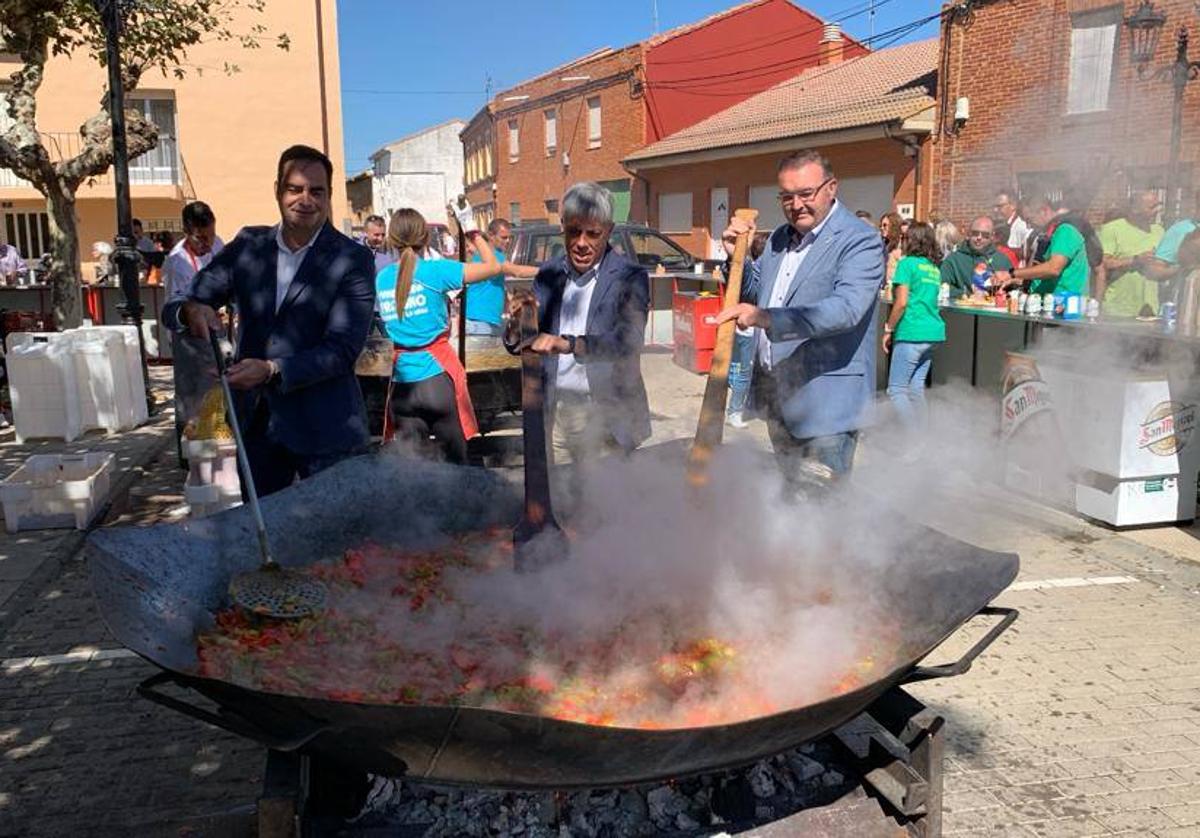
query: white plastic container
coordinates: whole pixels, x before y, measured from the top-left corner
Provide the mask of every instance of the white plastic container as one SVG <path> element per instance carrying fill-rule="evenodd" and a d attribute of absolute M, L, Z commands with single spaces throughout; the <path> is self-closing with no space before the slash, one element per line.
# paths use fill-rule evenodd
<path fill-rule="evenodd" d="M 34 455 L 0 484 L 0 500 L 3 504 L 7 531 L 12 533 L 20 530 L 62 528 L 87 529 L 108 496 L 115 455 L 107 452 L 89 452 L 76 455 Z"/>
<path fill-rule="evenodd" d="M 224 492 L 240 496 L 240 483 L 237 464 L 236 445 L 231 441 L 207 440 L 187 440 L 184 446 L 184 452 L 189 464 L 189 477 L 187 483 L 191 485 L 216 485 Z"/>
<path fill-rule="evenodd" d="M 76 334 L 83 334 L 87 332 L 106 333 L 115 333 L 123 338 L 123 354 L 129 393 L 127 397 L 133 409 L 133 420 L 136 425 L 141 425 L 149 419 L 145 395 L 145 380 L 142 370 L 139 341 L 136 327 L 132 325 L 106 325 L 86 329 L 70 330 Z M 148 344 L 147 353 L 151 352 Z"/>
<path fill-rule="evenodd" d="M 76 380 L 76 368 L 68 341 L 34 342 L 33 338 L 13 343 L 10 336 L 10 349 L 6 357 L 16 441 L 21 444 L 30 439 L 57 438 L 69 442 L 79 437 L 83 429 Z"/>
<path fill-rule="evenodd" d="M 189 482 L 184 487 L 185 499 L 189 507 L 189 515 L 193 518 L 199 518 L 206 517 L 236 506 L 240 505 L 241 501 L 240 491 L 236 490 L 231 492 L 216 484 L 202 485 L 195 485 Z"/>
<path fill-rule="evenodd" d="M 72 333 L 71 352 L 75 365 L 76 384 L 79 390 L 81 424 L 84 430 L 101 429 L 111 432 L 130 429 L 135 426 L 134 407 L 130 398 L 130 389 L 124 355 L 124 340 L 118 333 L 95 330 L 85 330 Z"/>

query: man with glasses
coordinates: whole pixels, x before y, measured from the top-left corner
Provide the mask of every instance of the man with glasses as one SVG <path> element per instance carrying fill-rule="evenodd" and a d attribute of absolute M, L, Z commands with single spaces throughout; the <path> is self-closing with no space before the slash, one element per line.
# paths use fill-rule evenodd
<path fill-rule="evenodd" d="M 1006 190 L 1001 190 L 996 194 L 994 207 L 995 217 L 1003 221 L 1008 225 L 1009 233 L 1007 240 L 1007 246 L 1016 253 L 1024 257 L 1026 247 L 1033 230 L 1027 221 L 1022 217 L 1019 204 L 1014 194 Z"/>
<path fill-rule="evenodd" d="M 884 278 L 884 250 L 878 231 L 861 220 L 837 201 L 838 182 L 827 160 L 817 151 L 806 150 L 787 155 L 778 166 L 779 199 L 788 223 L 774 230 L 760 258 L 747 264 L 742 297 L 744 301 L 721 312 L 717 322 L 735 320 L 739 328 L 756 330 L 752 390 L 755 407 L 766 419 L 776 458 L 793 489 L 800 488 L 809 476 L 838 477 L 851 471 L 860 428 L 867 424 L 874 393 L 877 295 Z M 731 255 L 738 235 L 755 229 L 736 218 L 722 234 L 726 249 Z"/>
<path fill-rule="evenodd" d="M 952 298 L 972 294 L 972 276 L 981 263 L 989 274 L 1005 280 L 1014 267 L 1008 256 L 998 250 L 994 242 L 994 224 L 989 216 L 979 216 L 972 221 L 967 237 L 941 264 L 941 281 L 950 285 Z"/>

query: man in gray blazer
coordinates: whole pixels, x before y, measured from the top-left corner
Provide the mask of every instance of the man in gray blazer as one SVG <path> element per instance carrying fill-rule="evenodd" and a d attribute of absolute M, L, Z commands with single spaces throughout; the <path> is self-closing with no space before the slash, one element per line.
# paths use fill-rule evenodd
<path fill-rule="evenodd" d="M 874 396 L 877 297 L 884 277 L 884 251 L 878 231 L 858 218 L 837 201 L 837 181 L 828 161 L 816 151 L 806 150 L 787 155 L 778 166 L 779 199 L 788 223 L 774 230 L 759 260 L 747 263 L 741 303 L 722 311 L 717 321 L 735 320 L 740 328 L 756 328 L 753 390 L 756 408 L 766 419 L 774 451 L 786 479 L 795 484 L 813 466 L 836 477 L 851 470 L 860 428 L 866 426 Z M 738 234 L 755 230 L 736 218 L 722 236 L 729 254 Z"/>

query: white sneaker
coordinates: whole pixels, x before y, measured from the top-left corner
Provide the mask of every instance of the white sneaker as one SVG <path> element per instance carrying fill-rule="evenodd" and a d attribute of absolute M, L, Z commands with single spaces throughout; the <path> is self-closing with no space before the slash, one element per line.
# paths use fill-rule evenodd
<path fill-rule="evenodd" d="M 743 411 L 735 411 L 727 415 L 726 422 L 733 427 L 741 429 L 749 426 L 749 423 L 745 420 Z"/>

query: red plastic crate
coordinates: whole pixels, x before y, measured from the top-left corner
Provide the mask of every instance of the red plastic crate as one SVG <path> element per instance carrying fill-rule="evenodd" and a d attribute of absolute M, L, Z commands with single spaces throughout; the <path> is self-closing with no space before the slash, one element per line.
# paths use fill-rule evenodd
<path fill-rule="evenodd" d="M 706 374 L 710 371 L 713 353 L 713 348 L 704 349 L 698 348 L 689 342 L 681 341 L 677 337 L 673 351 L 673 361 L 679 366 L 696 374 Z"/>
<path fill-rule="evenodd" d="M 700 296 L 695 293 L 676 292 L 673 296 L 673 341 L 676 346 L 686 342 L 699 350 L 711 350 L 715 347 L 716 335 L 716 317 L 721 310 L 721 299 L 717 296 Z"/>

